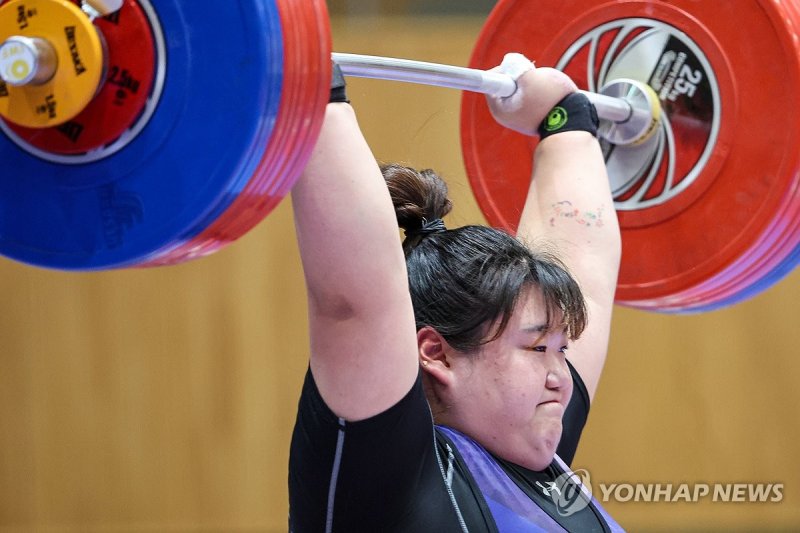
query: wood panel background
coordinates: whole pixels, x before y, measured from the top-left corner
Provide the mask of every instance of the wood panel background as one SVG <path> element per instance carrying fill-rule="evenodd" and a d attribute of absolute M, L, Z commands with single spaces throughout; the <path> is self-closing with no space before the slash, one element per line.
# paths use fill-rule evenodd
<path fill-rule="evenodd" d="M 286 531 L 288 446 L 300 384 L 307 362 L 306 312 L 301 270 L 292 228 L 290 201 L 285 201 L 256 229 L 229 248 L 209 258 L 167 268 L 93 273 L 68 273 L 40 270 L 0 258 L 0 531 L 117 532 L 152 531 Z M 800 528 L 800 470 L 797 457 L 800 415 L 798 302 L 800 298 L 800 275 L 796 272 L 769 291 L 733 308 L 701 315 L 667 316 L 617 308 L 609 362 L 574 466 L 590 471 L 592 483 L 784 483 L 783 500 L 777 503 L 677 503 L 609 502 L 606 507 L 631 531 L 774 531 Z M 349 92 L 378 158 L 437 168 L 449 179 L 456 207 L 448 222 L 450 227 L 483 221 L 464 177 L 458 138 L 459 95 L 453 91 L 366 80 L 351 80 Z M 334 20 L 336 51 L 381 54 L 466 65 L 481 19 Z"/>

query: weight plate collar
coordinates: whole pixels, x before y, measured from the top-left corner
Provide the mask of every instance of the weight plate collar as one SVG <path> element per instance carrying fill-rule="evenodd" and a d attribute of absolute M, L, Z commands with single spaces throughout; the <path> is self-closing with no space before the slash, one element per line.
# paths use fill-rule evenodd
<path fill-rule="evenodd" d="M 103 47 L 100 36 L 87 16 L 74 4 L 66 0 L 10 0 L 0 6 L 0 44 L 13 37 L 33 38 L 43 41 L 56 58 L 53 74 L 44 81 L 17 86 L 6 84 L 0 85 L 0 116 L 19 125 L 34 128 L 42 128 L 62 124 L 82 111 L 94 96 L 100 83 L 104 69 Z M 35 67 L 34 55 L 24 53 L 29 47 L 13 45 L 3 47 L 5 66 L 12 71 L 17 67 L 26 73 Z M 22 72 L 8 72 L 9 77 L 20 79 L 27 77 Z"/>

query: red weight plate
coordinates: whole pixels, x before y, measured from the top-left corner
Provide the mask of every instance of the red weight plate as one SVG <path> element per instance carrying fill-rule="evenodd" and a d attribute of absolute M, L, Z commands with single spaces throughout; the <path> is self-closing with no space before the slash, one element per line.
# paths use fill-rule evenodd
<path fill-rule="evenodd" d="M 751 297 L 768 288 L 781 279 L 797 264 L 798 250 L 800 250 L 800 197 L 796 193 L 796 184 L 786 189 L 781 203 L 776 210 L 769 226 L 750 250 L 735 261 L 725 273 L 712 281 L 717 283 L 707 282 L 670 297 L 667 301 L 649 303 L 649 305 L 659 305 L 661 311 L 688 313 L 716 309 Z M 800 35 L 800 7 L 795 2 L 777 5 L 766 13 L 776 27 L 785 28 L 789 35 Z M 785 43 L 788 48 L 795 47 L 794 51 L 786 51 L 798 55 L 797 44 L 793 41 Z"/>
<path fill-rule="evenodd" d="M 507 51 L 520 51 L 541 64 L 562 67 L 583 88 L 592 90 L 615 78 L 628 77 L 649 83 L 661 97 L 665 117 L 661 134 L 651 141 L 654 145 L 634 148 L 605 147 L 623 235 L 623 262 L 617 296 L 620 303 L 658 309 L 661 305 L 680 305 L 683 295 L 701 299 L 715 291 L 732 292 L 748 284 L 751 276 L 760 273 L 765 254 L 775 263 L 797 243 L 797 232 L 786 231 L 787 226 L 796 226 L 797 210 L 791 193 L 797 185 L 798 153 L 774 146 L 775 132 L 781 132 L 781 146 L 795 147 L 798 135 L 797 118 L 790 113 L 772 113 L 764 120 L 764 110 L 774 109 L 775 102 L 792 102 L 792 89 L 800 76 L 794 30 L 782 7 L 771 2 L 702 3 L 683 0 L 668 4 L 637 1 L 604 3 L 580 0 L 566 4 L 553 0 L 529 2 L 499 1 L 480 37 L 470 65 L 484 69 L 498 64 Z M 462 140 L 467 168 L 477 199 L 490 223 L 514 230 L 526 195 L 535 141 L 505 130 L 494 122 L 480 96 L 465 93 L 462 105 Z"/>
<path fill-rule="evenodd" d="M 11 123 L 7 124 L 21 139 L 34 147 L 51 154 L 82 154 L 110 145 L 134 124 L 135 120 L 140 117 L 150 95 L 155 75 L 156 58 L 153 34 L 147 17 L 135 0 L 125 0 L 122 8 L 108 17 L 96 19 L 95 24 L 105 39 L 108 56 L 106 79 L 93 100 L 81 113 L 71 120 L 57 127 L 38 129 L 25 128 Z"/>
<path fill-rule="evenodd" d="M 276 123 L 258 167 L 242 191 L 225 211 L 197 236 L 147 262 L 143 266 L 171 264 L 210 254 L 242 236 L 264 218 L 290 190 L 304 168 L 321 128 L 325 106 L 328 100 L 331 71 L 331 38 L 327 10 L 324 0 L 277 0 L 276 4 L 280 14 L 284 45 L 282 93 Z"/>

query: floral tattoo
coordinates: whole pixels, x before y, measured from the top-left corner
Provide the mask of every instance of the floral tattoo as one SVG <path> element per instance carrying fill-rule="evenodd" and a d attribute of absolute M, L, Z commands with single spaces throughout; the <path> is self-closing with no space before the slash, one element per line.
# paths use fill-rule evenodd
<path fill-rule="evenodd" d="M 550 219 L 550 227 L 555 226 L 556 219 L 562 218 L 571 219 L 581 225 L 588 227 L 601 227 L 604 225 L 603 218 L 603 206 L 598 207 L 595 211 L 581 211 L 573 207 L 571 202 L 567 201 L 563 201 L 552 204 L 553 213 Z"/>

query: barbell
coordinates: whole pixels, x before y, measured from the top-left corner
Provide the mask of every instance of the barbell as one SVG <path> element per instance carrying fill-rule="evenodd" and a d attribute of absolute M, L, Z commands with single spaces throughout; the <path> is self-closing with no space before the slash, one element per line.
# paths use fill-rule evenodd
<path fill-rule="evenodd" d="M 288 193 L 306 163 L 320 128 L 330 80 L 330 29 L 323 0 L 243 0 L 224 10 L 201 1 L 160 0 L 5 0 L 0 5 L 0 155 L 5 170 L 0 177 L 0 255 L 45 268 L 87 270 L 172 264 L 213 253 L 251 230 Z M 796 106 L 792 89 L 798 83 L 800 51 L 794 37 L 800 17 L 795 4 L 745 0 L 722 3 L 633 1 L 499 0 L 483 28 L 467 68 L 366 56 L 334 55 L 347 74 L 464 88 L 461 112 L 463 157 L 475 196 L 489 223 L 514 232 L 526 194 L 536 141 L 499 127 L 490 115 L 480 92 L 499 94 L 513 89 L 513 81 L 486 72 L 512 50 L 567 72 L 593 100 L 601 117 L 601 138 L 623 236 L 623 260 L 617 292 L 617 303 L 661 312 L 698 312 L 734 304 L 771 286 L 795 267 L 800 251 Z M 581 222 L 592 223 L 583 213 L 563 212 Z"/>

